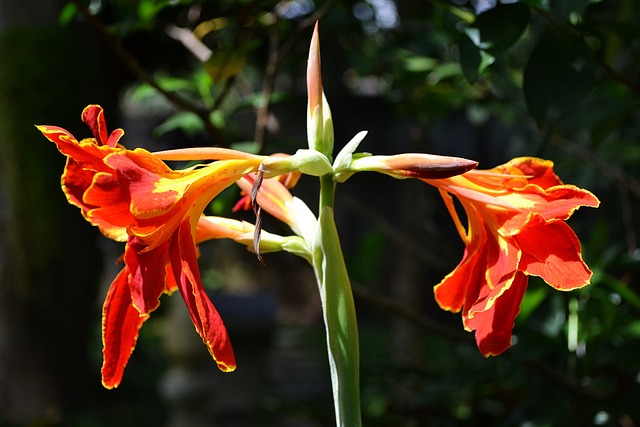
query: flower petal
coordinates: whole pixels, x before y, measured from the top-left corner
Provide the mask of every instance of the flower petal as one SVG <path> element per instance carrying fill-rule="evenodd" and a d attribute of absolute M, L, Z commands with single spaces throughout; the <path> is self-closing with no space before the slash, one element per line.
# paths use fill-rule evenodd
<path fill-rule="evenodd" d="M 116 147 L 119 140 L 124 134 L 123 129 L 115 129 L 110 136 L 108 133 L 106 123 L 104 116 L 104 112 L 101 106 L 93 104 L 86 106 L 82 113 L 82 120 L 90 129 L 98 143 L 98 145 L 103 145 L 111 147 Z"/>
<path fill-rule="evenodd" d="M 267 212 L 281 221 L 289 225 L 293 224 L 293 219 L 291 218 L 288 206 L 292 201 L 293 197 L 285 185 L 276 178 L 263 179 L 257 194 L 257 201 L 260 207 Z M 255 178 L 254 174 L 248 174 L 239 179 L 236 183 L 246 195 L 252 194 Z"/>
<path fill-rule="evenodd" d="M 580 252 L 580 244 L 579 240 L 569 225 L 561 221 L 547 223 L 540 215 L 532 214 L 527 224 L 517 236 L 517 240 L 523 252 L 519 269 L 527 274 L 542 277 L 549 285 L 559 290 L 573 290 L 589 284 L 592 273 L 582 259 Z"/>
<path fill-rule="evenodd" d="M 148 314 L 156 309 L 160 303 L 159 299 L 166 288 L 167 267 L 170 263 L 168 252 L 169 246 L 167 241 L 151 251 L 144 252 L 145 246 L 138 243 L 136 237 L 130 237 L 124 256 L 124 261 L 130 272 L 130 291 L 133 306 L 143 315 Z"/>
<path fill-rule="evenodd" d="M 511 160 L 507 163 L 492 169 L 498 171 L 507 172 L 513 168 L 518 169 L 523 175 L 527 177 L 528 183 L 534 184 L 546 189 L 547 188 L 563 184 L 559 177 L 554 173 L 553 168 L 554 165 L 552 161 L 533 157 L 519 157 Z"/>
<path fill-rule="evenodd" d="M 510 287 L 506 289 L 488 310 L 477 312 L 471 317 L 464 317 L 465 327 L 469 330 L 475 330 L 476 342 L 481 353 L 485 356 L 497 355 L 503 352 L 511 346 L 511 340 L 514 323 L 516 317 L 520 311 L 520 305 L 527 287 L 527 277 L 518 271 Z"/>
<path fill-rule="evenodd" d="M 481 263 L 477 261 L 482 257 L 480 251 L 470 254 L 466 249 L 463 258 L 456 268 L 443 279 L 434 289 L 435 299 L 441 308 L 453 312 L 459 312 L 465 303 L 468 287 L 477 287 L 479 284 L 477 279 L 481 276 Z"/>
<path fill-rule="evenodd" d="M 102 107 L 98 105 L 89 105 L 82 111 L 82 120 L 90 129 L 96 140 L 97 140 L 99 145 L 107 145 L 108 135 L 106 124 Z"/>
<path fill-rule="evenodd" d="M 115 278 L 109 290 L 103 306 L 102 329 L 103 353 L 103 363 L 101 371 L 103 386 L 110 389 L 116 387 L 120 384 L 126 365 L 135 347 L 140 328 L 148 316 L 141 316 L 131 303 L 130 287 L 128 283 L 129 271 L 126 266 Z"/>
<path fill-rule="evenodd" d="M 185 220 L 179 227 L 176 235 L 172 236 L 170 243 L 172 269 L 180 292 L 188 309 L 192 321 L 194 325 L 221 371 L 227 372 L 235 370 L 236 365 L 233 350 L 225 327 L 219 314 L 208 297 L 201 281 L 197 260 L 197 256 L 189 220 Z"/>

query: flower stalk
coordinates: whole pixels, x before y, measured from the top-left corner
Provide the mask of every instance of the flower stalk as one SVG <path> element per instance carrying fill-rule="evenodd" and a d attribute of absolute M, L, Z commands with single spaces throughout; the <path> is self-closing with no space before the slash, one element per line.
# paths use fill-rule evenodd
<path fill-rule="evenodd" d="M 361 415 L 359 375 L 360 361 L 358 331 L 355 306 L 349 277 L 343 255 L 333 213 L 336 184 L 333 167 L 330 172 L 320 176 L 319 217 L 313 247 L 313 266 L 321 299 L 336 421 L 338 427 L 358 427 L 362 425 Z M 310 48 L 307 75 L 309 106 L 308 126 L 309 147 L 331 159 L 334 139 L 330 111 L 322 89 L 318 27 L 316 22 Z"/>

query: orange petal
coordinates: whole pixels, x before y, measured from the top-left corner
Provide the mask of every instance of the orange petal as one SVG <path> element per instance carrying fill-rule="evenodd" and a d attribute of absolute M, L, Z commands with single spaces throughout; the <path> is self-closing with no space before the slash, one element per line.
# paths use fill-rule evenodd
<path fill-rule="evenodd" d="M 59 151 L 63 154 L 74 159 L 78 163 L 84 167 L 94 170 L 106 170 L 107 168 L 103 163 L 104 157 L 110 153 L 120 150 L 120 149 L 97 145 L 95 140 L 91 138 L 78 142 L 72 134 L 62 128 L 55 126 L 36 126 L 46 138 L 55 143 Z"/>
<path fill-rule="evenodd" d="M 505 238 L 495 233 L 490 233 L 486 243 L 487 247 L 487 256 L 486 261 L 487 269 L 486 273 L 487 285 L 492 289 L 498 287 L 501 283 L 511 281 L 517 269 L 520 258 L 520 249 L 513 238 Z"/>
<path fill-rule="evenodd" d="M 476 342 L 481 353 L 485 356 L 497 355 L 503 352 L 511 346 L 511 340 L 514 323 L 516 317 L 520 311 L 520 305 L 527 287 L 527 277 L 518 271 L 513 282 L 509 288 L 496 299 L 494 304 L 488 310 L 477 312 L 471 318 L 467 317 L 464 319 L 465 327 L 469 330 L 475 330 Z"/>
<path fill-rule="evenodd" d="M 205 292 L 200 276 L 195 246 L 191 232 L 189 220 L 185 220 L 171 239 L 170 245 L 172 269 L 174 273 L 179 290 L 185 302 L 194 325 L 221 371 L 227 372 L 235 370 L 236 365 L 233 350 L 225 327 L 217 311 Z"/>
<path fill-rule="evenodd" d="M 559 290 L 573 290 L 589 284 L 592 273 L 582 259 L 580 252 L 580 242 L 570 226 L 561 221 L 548 223 L 539 215 L 532 215 L 524 229 L 516 236 L 523 253 L 519 269 L 528 274 L 542 277 L 549 285 Z"/>
<path fill-rule="evenodd" d="M 130 272 L 130 290 L 132 303 L 141 314 L 148 314 L 157 308 L 160 304 L 159 298 L 166 289 L 166 267 L 169 263 L 168 252 L 168 243 L 165 242 L 153 250 L 146 252 L 142 252 L 146 247 L 137 243 L 137 239 L 134 237 L 130 239 L 125 252 L 124 261 Z"/>
<path fill-rule="evenodd" d="M 133 152 L 129 151 L 109 156 L 104 162 L 118 171 L 117 179 L 120 185 L 126 186 L 130 199 L 132 214 L 137 218 L 145 218 L 157 216 L 170 209 L 177 201 L 179 194 L 176 190 L 157 191 L 156 184 L 164 175 L 172 176 L 179 175 L 166 166 L 163 162 L 145 150 L 137 150 Z"/>
<path fill-rule="evenodd" d="M 484 276 L 487 266 L 486 262 L 487 256 L 486 234 L 482 222 L 476 217 L 474 217 L 474 238 L 466 247 L 464 253 L 463 258 L 456 268 L 450 273 L 434 288 L 435 298 L 441 308 L 454 312 L 460 311 L 464 305 L 469 305 L 473 303 L 477 297 L 479 290 L 485 283 Z M 468 301 L 469 297 L 473 300 Z"/>
<path fill-rule="evenodd" d="M 108 135 L 106 124 L 102 107 L 98 105 L 89 105 L 82 111 L 82 120 L 90 129 L 96 140 L 97 140 L 99 145 L 107 145 Z"/>
<path fill-rule="evenodd" d="M 287 208 L 287 204 L 292 202 L 293 197 L 285 185 L 277 178 L 264 179 L 257 194 L 257 202 L 264 210 L 284 223 L 291 225 L 293 221 Z M 253 174 L 249 174 L 244 176 L 235 183 L 242 189 L 245 194 L 250 195 L 252 193 L 255 180 Z"/>
<path fill-rule="evenodd" d="M 465 252 L 462 260 L 455 269 L 444 278 L 434 289 L 435 298 L 437 302 L 442 309 L 454 312 L 459 312 L 462 308 L 465 302 L 467 293 L 469 287 L 477 287 L 481 285 L 480 279 L 482 276 L 484 264 L 483 259 L 484 251 L 478 251 L 470 254 L 467 248 Z"/>
<path fill-rule="evenodd" d="M 528 183 L 537 185 L 545 189 L 554 186 L 563 184 L 562 182 L 553 170 L 553 161 L 532 157 L 521 157 L 510 160 L 508 163 L 497 167 L 491 170 L 506 172 L 511 168 L 515 168 L 522 172 L 522 174 L 528 177 Z"/>
<path fill-rule="evenodd" d="M 130 287 L 128 283 L 129 271 L 126 266 L 118 275 L 112 283 L 103 306 L 102 329 L 103 353 L 103 363 L 101 371 L 103 386 L 110 389 L 116 387 L 120 384 L 127 363 L 135 347 L 140 328 L 148 316 L 141 316 L 131 303 Z"/>

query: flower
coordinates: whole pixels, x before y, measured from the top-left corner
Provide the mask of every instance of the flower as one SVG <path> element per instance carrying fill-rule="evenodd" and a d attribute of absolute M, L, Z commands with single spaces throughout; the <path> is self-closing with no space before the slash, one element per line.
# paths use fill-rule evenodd
<path fill-rule="evenodd" d="M 79 207 L 84 217 L 109 238 L 125 242 L 124 267 L 111 284 L 103 308 L 103 351 L 102 382 L 106 388 L 117 387 L 136 342 L 139 328 L 160 303 L 159 298 L 164 293 L 171 293 L 178 289 L 186 304 L 195 327 L 221 371 L 235 370 L 235 360 L 226 330 L 218 313 L 205 292 L 198 268 L 195 236 L 198 222 L 205 207 L 219 193 L 247 173 L 256 171 L 265 157 L 220 149 L 215 154 L 223 160 L 183 170 L 171 170 L 160 157 L 142 149 L 128 150 L 117 143 L 124 133 L 120 128 L 108 136 L 102 107 L 90 104 L 83 112 L 82 118 L 95 136 L 78 142 L 68 131 L 55 126 L 38 126 L 39 130 L 68 158 L 62 177 L 62 187 L 70 203 Z M 165 154 L 165 158 L 172 158 L 172 153 Z"/>
<path fill-rule="evenodd" d="M 473 170 L 462 175 L 443 179 L 427 179 L 423 181 L 438 187 L 466 248 L 459 265 L 435 287 L 435 297 L 441 308 L 455 312 L 461 311 L 466 330 L 474 331 L 479 349 L 485 356 L 500 354 L 510 346 L 514 321 L 520 310 L 520 305 L 526 289 L 529 275 L 539 276 L 555 289 L 566 291 L 583 287 L 589 283 L 592 273 L 582 259 L 579 240 L 571 228 L 565 222 L 579 206 L 598 207 L 599 200 L 589 191 L 563 184 L 553 171 L 553 163 L 546 160 L 527 157 L 514 159 L 507 163 L 487 171 Z M 462 224 L 455 209 L 451 194 L 459 200 L 466 214 L 468 222 L 467 230 Z"/>

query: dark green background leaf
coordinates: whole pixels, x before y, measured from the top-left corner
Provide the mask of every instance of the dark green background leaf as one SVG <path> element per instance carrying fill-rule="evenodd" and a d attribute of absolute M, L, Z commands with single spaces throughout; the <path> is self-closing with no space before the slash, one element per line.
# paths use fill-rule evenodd
<path fill-rule="evenodd" d="M 535 47 L 524 71 L 524 80 L 523 85 L 524 95 L 529 109 L 534 118 L 539 122 L 556 117 L 578 103 L 591 91 L 595 82 L 594 61 L 593 56 L 586 44 L 581 39 L 577 39 L 567 35 L 552 32 L 543 37 Z"/>
<path fill-rule="evenodd" d="M 524 4 L 518 3 L 511 4 L 500 4 L 486 12 L 479 15 L 476 20 L 474 27 L 478 28 L 480 32 L 480 38 L 481 48 L 494 55 L 498 54 L 503 52 L 517 42 L 522 35 L 529 24 L 530 16 L 530 8 Z"/>

